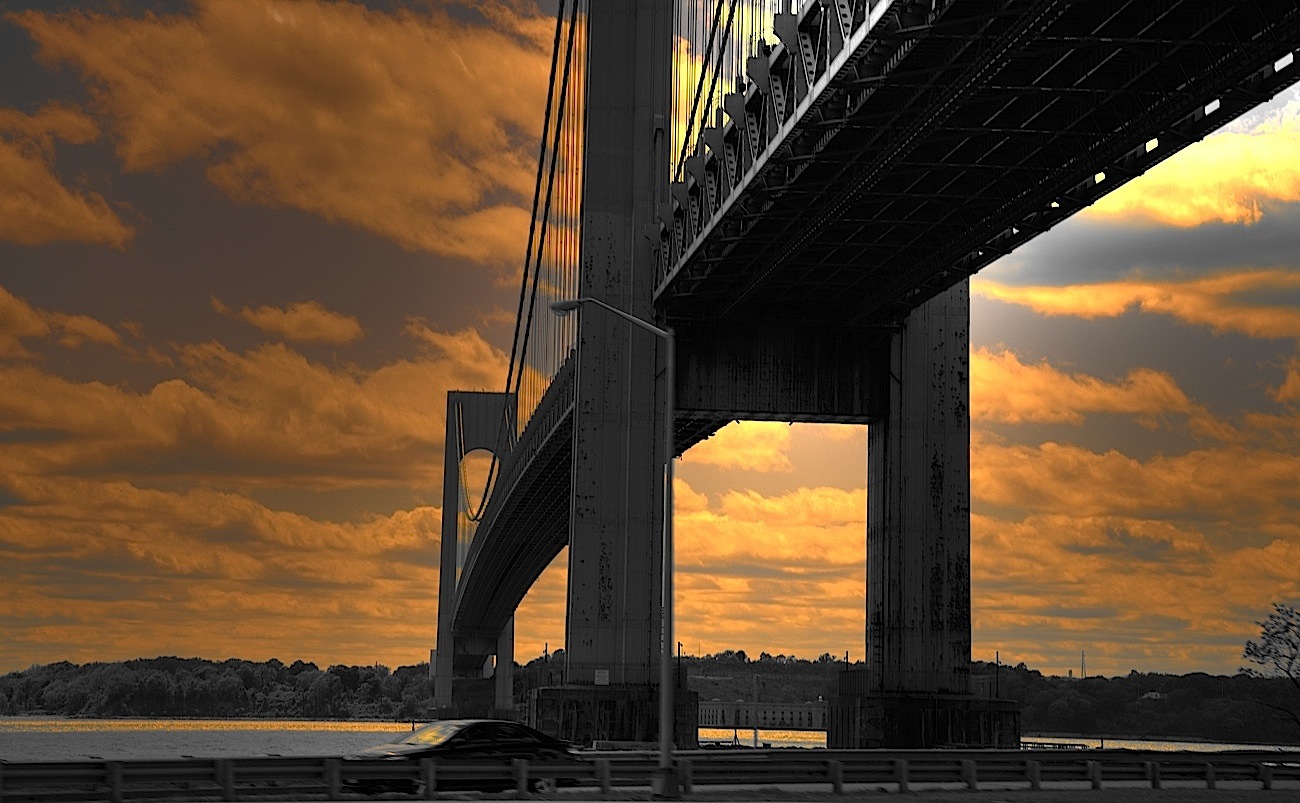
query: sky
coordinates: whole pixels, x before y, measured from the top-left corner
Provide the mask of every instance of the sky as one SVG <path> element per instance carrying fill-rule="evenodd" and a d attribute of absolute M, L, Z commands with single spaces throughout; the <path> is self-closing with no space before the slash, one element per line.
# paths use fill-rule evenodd
<path fill-rule="evenodd" d="M 503 389 L 541 126 L 553 21 L 525 0 L 474 3 L 233 0 L 71 3 L 0 0 L 0 673 L 59 660 L 81 662 L 167 655 L 402 666 L 426 660 L 435 640 L 446 391 Z M 1086 659 L 1089 673 L 1233 671 L 1273 601 L 1300 603 L 1300 94 L 1291 89 L 983 271 L 972 283 L 971 406 L 973 655 L 1065 675 Z M 865 643 L 865 428 L 744 422 L 729 426 L 682 458 L 676 491 L 678 635 L 688 653 L 862 654 Z M 563 646 L 564 555 L 526 597 L 517 617 L 517 660 Z"/>

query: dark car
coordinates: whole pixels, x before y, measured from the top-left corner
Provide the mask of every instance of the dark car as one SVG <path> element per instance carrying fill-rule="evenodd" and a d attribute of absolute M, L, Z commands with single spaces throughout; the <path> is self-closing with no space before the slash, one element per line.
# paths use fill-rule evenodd
<path fill-rule="evenodd" d="M 495 791 L 513 788 L 516 783 L 511 772 L 514 759 L 524 759 L 539 765 L 537 774 L 530 770 L 530 787 L 537 792 L 551 791 L 558 785 L 572 784 L 570 776 L 583 764 L 573 745 L 516 722 L 502 720 L 462 719 L 435 721 L 392 743 L 377 745 L 345 757 L 345 761 L 373 760 L 418 762 L 426 758 L 435 759 L 435 786 L 437 790 L 469 789 Z M 343 783 L 351 790 L 365 793 L 391 791 L 412 793 L 420 791 L 413 771 L 405 778 L 362 777 L 365 773 L 346 768 Z M 559 771 L 559 777 L 547 775 L 546 768 Z M 464 772 L 472 768 L 484 770 L 481 775 Z"/>

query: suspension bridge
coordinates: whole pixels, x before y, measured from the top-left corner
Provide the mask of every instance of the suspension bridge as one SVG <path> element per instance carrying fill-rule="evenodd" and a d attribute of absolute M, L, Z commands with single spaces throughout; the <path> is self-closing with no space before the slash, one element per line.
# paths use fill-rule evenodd
<path fill-rule="evenodd" d="M 968 276 L 1297 81 L 1300 3 L 1205 0 L 678 0 L 563 0 L 556 14 L 551 73 L 509 375 L 502 392 L 449 394 L 435 693 L 441 710 L 469 713 L 458 686 L 495 664 L 495 705 L 509 707 L 515 609 L 541 572 L 568 546 L 565 678 L 538 715 L 540 724 L 571 738 L 649 740 L 656 726 L 664 625 L 664 519 L 672 458 L 734 419 L 868 424 L 866 669 L 844 675 L 829 717 L 831 747 L 1006 743 L 1015 711 L 974 697 L 970 690 Z M 487 492 L 473 505 L 462 480 L 465 457 L 477 449 L 492 453 Z M 678 697 L 677 743 L 693 742 L 693 706 Z M 576 299 L 587 301 L 562 318 L 550 305 Z"/>

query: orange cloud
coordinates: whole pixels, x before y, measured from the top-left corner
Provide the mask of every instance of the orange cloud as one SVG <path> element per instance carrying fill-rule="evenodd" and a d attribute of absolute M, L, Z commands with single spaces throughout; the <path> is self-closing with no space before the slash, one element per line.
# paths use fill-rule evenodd
<path fill-rule="evenodd" d="M 358 321 L 353 317 L 329 310 L 314 301 L 292 303 L 286 309 L 263 305 L 255 309 L 246 306 L 236 312 L 214 296 L 211 300 L 213 308 L 219 313 L 240 318 L 267 333 L 282 336 L 286 341 L 344 344 L 362 337 L 363 331 Z"/>
<path fill-rule="evenodd" d="M 798 489 L 775 496 L 764 496 L 751 491 L 725 493 L 715 502 L 679 482 L 677 496 L 684 501 L 676 515 L 678 632 L 682 642 L 703 644 L 706 650 L 755 649 L 815 656 L 829 650 L 836 652 L 862 644 L 865 618 L 865 491 L 823 487 Z"/>
<path fill-rule="evenodd" d="M 17 478 L 0 473 L 4 488 L 23 502 L 0 509 L 0 558 L 8 579 L 40 575 L 60 582 L 9 582 L 0 604 L 0 666 L 24 666 L 34 661 L 119 659 L 158 654 L 269 657 L 291 652 L 320 662 L 411 663 L 425 659 L 432 638 L 427 623 L 436 620 L 436 597 L 427 591 L 437 583 L 439 510 L 419 508 L 347 523 L 324 521 L 263 506 L 244 496 L 205 489 L 175 492 L 144 489 L 128 483 L 65 478 L 51 479 Z M 385 645 L 377 648 L 372 633 L 382 623 Z"/>
<path fill-rule="evenodd" d="M 1034 446 L 1001 443 L 985 432 L 972 431 L 972 498 L 982 503 L 1036 512 L 1072 511 L 1081 516 L 1111 515 L 1232 518 L 1242 516 L 1262 521 L 1289 513 L 1300 500 L 1300 464 L 1293 453 L 1236 446 L 1195 450 L 1179 455 L 1157 455 L 1144 462 L 1114 450 L 1098 453 L 1074 445 L 1049 442 Z"/>
<path fill-rule="evenodd" d="M 980 346 L 971 353 L 971 419 L 1009 423 L 1055 423 L 1082 424 L 1087 413 L 1106 413 L 1134 415 L 1145 425 L 1155 427 L 1165 413 L 1186 415 L 1194 432 L 1223 440 L 1235 440 L 1239 435 L 1231 426 L 1213 417 L 1203 406 L 1193 403 L 1169 375 L 1147 368 L 1133 369 L 1121 382 L 1111 383 L 1089 375 L 1064 373 L 1044 361 L 1036 365 L 1026 365 L 1011 351 L 996 352 Z"/>
<path fill-rule="evenodd" d="M 1294 102 L 1252 130 L 1229 130 L 1216 133 L 1194 147 L 1183 150 L 1102 199 L 1083 213 L 1088 216 L 1122 224 L 1193 226 L 1211 222 L 1253 224 L 1263 216 L 1263 207 L 1270 202 L 1292 202 L 1300 200 L 1300 161 L 1295 157 L 1300 145 L 1300 102 Z"/>
<path fill-rule="evenodd" d="M 11 359 L 20 358 L 30 358 L 35 356 L 23 346 L 22 339 L 44 337 L 49 333 L 50 327 L 46 316 L 0 286 L 0 357 Z"/>
<path fill-rule="evenodd" d="M 239 355 L 216 343 L 181 346 L 177 354 L 183 375 L 158 383 L 143 394 L 122 386 L 68 380 L 25 365 L 0 366 L 0 430 L 13 433 L 37 431 L 61 435 L 55 439 L 16 439 L 0 448 L 0 469 L 31 476 L 96 470 L 169 482 L 212 480 L 252 486 L 270 484 L 329 487 L 406 482 L 433 482 L 442 472 L 437 450 L 445 432 L 445 407 L 429 403 L 451 389 L 501 383 L 506 358 L 471 331 L 447 335 L 429 331 L 432 344 L 419 359 L 396 361 L 367 373 L 315 363 L 281 344 L 266 345 Z"/>
<path fill-rule="evenodd" d="M 54 337 L 60 345 L 69 348 L 77 348 L 87 342 L 116 347 L 122 346 L 120 335 L 112 328 L 89 316 L 65 314 L 38 309 L 0 287 L 0 358 L 15 359 L 31 359 L 37 356 L 23 345 L 23 339 L 43 339 Z"/>
<path fill-rule="evenodd" d="M 1012 286 L 981 278 L 972 281 L 972 292 L 983 297 L 1027 307 L 1040 314 L 1052 316 L 1072 316 L 1087 319 L 1117 317 L 1133 309 L 1148 313 L 1168 315 L 1189 324 L 1207 326 L 1217 332 L 1234 331 L 1261 338 L 1300 338 L 1300 308 L 1283 304 L 1272 305 L 1240 299 L 1241 296 L 1262 297 L 1270 291 L 1283 292 L 1300 288 L 1300 271 L 1278 270 L 1239 271 L 1186 280 L 1152 281 L 1137 279 L 1112 282 L 1058 286 Z"/>
<path fill-rule="evenodd" d="M 116 347 L 121 345 L 121 338 L 115 330 L 90 316 L 80 315 L 57 315 L 53 317 L 56 328 L 60 330 L 59 344 L 69 348 L 77 348 L 87 342 Z"/>
<path fill-rule="evenodd" d="M 1300 557 L 1294 537 L 1242 545 L 1210 539 L 1198 527 L 1117 515 L 1079 515 L 1064 511 L 1031 515 L 1017 522 L 972 515 L 972 586 L 976 643 L 999 648 L 1003 659 L 1062 674 L 1071 667 L 1078 671 L 1079 650 L 1086 650 L 1090 673 L 1122 674 L 1133 668 L 1148 671 L 1184 671 L 1188 666 L 1231 674 L 1240 664 L 1240 645 L 1256 632 L 1251 619 L 1263 614 L 1272 600 L 1296 598 L 1300 584 L 1290 569 Z"/>
<path fill-rule="evenodd" d="M 53 171 L 55 141 L 84 144 L 94 141 L 100 133 L 92 119 L 79 111 L 51 102 L 31 116 L 13 109 L 0 109 L 0 240 L 26 245 L 40 245 L 63 240 L 123 247 L 135 233 L 112 209 L 102 195 L 88 190 L 78 191 L 67 187 Z"/>
<path fill-rule="evenodd" d="M 1167 412 L 1187 413 L 1192 409 L 1192 403 L 1169 375 L 1149 369 L 1135 369 L 1120 383 L 1109 383 L 1092 376 L 1063 373 L 1045 362 L 1030 366 L 1023 364 L 1012 351 L 995 352 L 979 346 L 971 351 L 971 418 L 1011 423 L 1036 422 L 1082 423 L 1086 412 L 1106 412 L 1147 415 L 1157 415 Z"/>
<path fill-rule="evenodd" d="M 10 15 L 38 44 L 45 62 L 72 64 L 83 73 L 112 128 L 122 162 L 128 171 L 158 170 L 189 158 L 206 162 L 208 178 L 232 198 L 243 203 L 294 207 L 375 233 L 408 248 L 501 265 L 522 257 L 551 42 L 551 22 L 511 3 L 485 3 L 475 8 L 491 25 L 468 24 L 435 5 L 424 14 L 374 11 L 355 3 L 308 0 L 200 0 L 191 15 L 112 16 L 100 13 L 47 14 L 31 11 Z"/>
<path fill-rule="evenodd" d="M 785 422 L 740 421 L 728 424 L 704 441 L 691 448 L 683 457 L 683 461 L 725 468 L 734 468 L 765 472 L 786 472 L 792 469 L 787 453 L 791 442 L 791 426 Z"/>
<path fill-rule="evenodd" d="M 321 661 L 412 663 L 425 659 L 434 639 L 440 511 L 419 505 L 385 515 L 361 514 L 339 521 L 271 507 L 260 495 L 378 488 L 397 491 L 399 499 L 438 498 L 444 407 L 435 402 L 448 389 L 501 383 L 506 358 L 472 331 L 446 333 L 412 323 L 418 356 L 369 370 L 316 364 L 281 343 L 238 353 L 212 342 L 173 347 L 178 374 L 143 391 L 56 376 L 24 361 L 0 364 L 0 448 L 0 584 L 13 591 L 0 600 L 0 665 L 17 668 L 35 661 L 115 659 L 162 653 L 267 657 L 286 654 Z M 0 295 L 1 344 L 22 349 L 21 338 L 102 337 L 94 320 L 34 308 L 7 293 Z"/>
<path fill-rule="evenodd" d="M 1300 402 L 1300 358 L 1292 357 L 1287 365 L 1285 378 L 1280 386 L 1269 389 L 1269 394 L 1277 401 L 1281 403 L 1291 403 Z"/>

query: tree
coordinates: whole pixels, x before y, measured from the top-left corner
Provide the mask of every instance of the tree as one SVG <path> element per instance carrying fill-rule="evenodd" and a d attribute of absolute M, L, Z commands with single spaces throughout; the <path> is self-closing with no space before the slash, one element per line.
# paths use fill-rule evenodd
<path fill-rule="evenodd" d="M 1274 602 L 1274 612 L 1258 624 L 1261 628 L 1259 640 L 1247 640 L 1243 653 L 1244 658 L 1263 669 L 1243 668 L 1244 673 L 1257 678 L 1275 680 L 1274 686 L 1280 686 L 1279 693 L 1268 700 L 1260 699 L 1260 703 L 1289 719 L 1300 729 L 1300 610 L 1292 606 Z"/>

